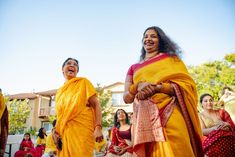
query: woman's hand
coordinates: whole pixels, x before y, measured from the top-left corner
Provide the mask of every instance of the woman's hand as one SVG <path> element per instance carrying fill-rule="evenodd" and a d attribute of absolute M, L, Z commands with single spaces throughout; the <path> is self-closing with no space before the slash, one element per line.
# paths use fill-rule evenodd
<path fill-rule="evenodd" d="M 136 94 L 136 98 L 139 100 L 143 100 L 148 98 L 149 97 L 150 97 L 156 93 L 156 85 L 154 84 L 152 84 L 148 82 L 143 82 L 142 84 L 142 82 L 138 84 L 138 93 Z"/>
<path fill-rule="evenodd" d="M 98 142 L 102 142 L 103 140 L 103 136 L 102 132 L 101 127 L 97 126 L 96 125 L 95 130 L 93 135 L 97 143 Z"/>
<path fill-rule="evenodd" d="M 231 128 L 230 124 L 226 122 L 222 122 L 219 126 L 218 129 L 227 130 L 227 131 L 231 130 Z"/>
<path fill-rule="evenodd" d="M 114 146 L 114 149 L 115 153 L 119 154 L 119 153 L 122 149 L 122 148 L 118 146 Z"/>
<path fill-rule="evenodd" d="M 125 148 L 121 148 L 121 150 L 116 154 L 120 156 L 122 155 L 126 152 L 127 148 L 128 147 L 123 147 Z"/>

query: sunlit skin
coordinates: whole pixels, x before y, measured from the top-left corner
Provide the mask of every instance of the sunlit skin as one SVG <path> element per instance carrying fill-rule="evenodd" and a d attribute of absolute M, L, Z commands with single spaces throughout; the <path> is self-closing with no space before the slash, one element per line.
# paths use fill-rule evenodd
<path fill-rule="evenodd" d="M 118 120 L 120 121 L 124 121 L 124 124 L 126 120 L 126 116 L 124 112 L 125 111 L 119 110 L 117 113 Z"/>
<path fill-rule="evenodd" d="M 158 36 L 156 31 L 152 29 L 146 31 L 144 36 L 143 39 L 143 46 L 146 52 L 145 59 L 146 59 L 156 56 L 158 54 L 158 50 L 159 42 Z"/>
<path fill-rule="evenodd" d="M 207 135 L 213 131 L 216 130 L 220 129 L 229 130 L 230 126 L 230 124 L 226 122 L 223 121 L 220 117 L 219 112 L 218 110 L 214 110 L 213 108 L 214 104 L 214 101 L 212 97 L 208 95 L 209 96 L 205 96 L 202 100 L 202 106 L 204 110 L 202 113 L 203 114 L 208 117 L 209 117 L 214 120 L 213 121 L 217 122 L 217 125 L 214 126 L 209 128 L 206 128 L 203 122 L 201 120 L 201 125 L 203 133 L 203 135 Z"/>
<path fill-rule="evenodd" d="M 214 101 L 213 100 L 211 97 L 212 96 L 205 96 L 202 101 L 202 105 L 204 109 L 209 110 L 213 110 Z"/>
<path fill-rule="evenodd" d="M 30 137 L 29 135 L 25 135 L 24 138 L 27 142 L 28 141 Z"/>
<path fill-rule="evenodd" d="M 65 65 L 62 69 L 63 74 L 66 80 L 71 80 L 69 79 L 75 78 L 78 72 L 78 64 L 75 62 L 77 61 L 75 61 L 71 59 L 72 60 L 68 60 L 65 64 Z"/>

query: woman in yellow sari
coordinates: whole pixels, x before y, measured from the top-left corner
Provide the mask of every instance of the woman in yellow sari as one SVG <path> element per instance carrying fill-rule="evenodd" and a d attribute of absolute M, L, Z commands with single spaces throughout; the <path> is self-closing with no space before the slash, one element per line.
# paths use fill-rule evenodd
<path fill-rule="evenodd" d="M 101 108 L 97 98 L 95 89 L 88 79 L 80 77 L 76 77 L 79 69 L 77 60 L 72 58 L 68 58 L 63 64 L 62 68 L 63 74 L 66 80 L 63 86 L 57 91 L 56 96 L 56 109 L 57 121 L 55 129 L 57 134 L 59 134 L 62 141 L 62 149 L 58 153 L 58 157 L 79 157 L 81 156 L 92 157 L 95 145 L 95 141 L 100 142 L 104 139 L 101 130 Z"/>
<path fill-rule="evenodd" d="M 134 152 L 137 156 L 144 157 L 168 156 L 171 157 L 196 157 L 203 156 L 201 141 L 202 133 L 197 112 L 197 95 L 195 83 L 190 76 L 184 64 L 179 57 L 180 50 L 165 34 L 159 27 L 150 27 L 145 30 L 142 41 L 143 47 L 141 53 L 140 61 L 129 68 L 126 78 L 125 86 L 124 101 L 127 103 L 133 103 L 133 134 Z"/>
<path fill-rule="evenodd" d="M 3 157 L 4 155 L 7 142 L 8 132 L 8 112 L 7 107 L 5 102 L 4 97 L 2 94 L 1 88 L 0 90 L 0 157 Z"/>

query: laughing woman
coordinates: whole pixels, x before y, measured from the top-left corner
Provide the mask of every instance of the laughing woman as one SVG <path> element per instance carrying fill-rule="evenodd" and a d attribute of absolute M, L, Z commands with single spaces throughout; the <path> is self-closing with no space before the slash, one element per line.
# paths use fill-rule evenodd
<path fill-rule="evenodd" d="M 199 119 L 197 113 L 197 95 L 195 83 L 189 74 L 183 62 L 179 57 L 181 52 L 177 45 L 172 42 L 160 28 L 154 26 L 146 29 L 143 35 L 142 42 L 143 45 L 139 62 L 130 67 L 127 73 L 125 85 L 124 102 L 129 103 L 134 102 L 133 115 L 133 132 L 134 153 L 142 157 L 146 156 L 157 157 L 155 156 L 186 157 L 202 156 L 201 136 L 202 136 Z"/>
<path fill-rule="evenodd" d="M 92 157 L 95 143 L 95 139 L 98 143 L 103 140 L 103 136 L 101 130 L 101 108 L 99 103 L 97 97 L 95 89 L 88 79 L 80 77 L 76 77 L 79 69 L 78 61 L 73 58 L 69 58 L 63 63 L 62 68 L 63 74 L 66 80 L 63 86 L 57 91 L 56 96 L 56 109 L 57 121 L 55 129 L 57 134 L 59 135 L 62 140 L 62 148 L 57 155 L 60 157 L 67 157 L 71 156 L 78 157 L 83 156 Z"/>

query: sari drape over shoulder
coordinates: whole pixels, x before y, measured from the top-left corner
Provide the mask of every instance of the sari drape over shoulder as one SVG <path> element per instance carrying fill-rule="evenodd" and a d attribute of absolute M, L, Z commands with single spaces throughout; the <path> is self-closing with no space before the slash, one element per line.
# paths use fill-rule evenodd
<path fill-rule="evenodd" d="M 158 117 L 154 117 L 157 124 L 151 123 L 159 127 L 161 131 L 161 126 L 158 126 L 158 124 L 162 124 L 164 122 L 163 126 L 164 128 L 162 132 L 159 132 L 159 141 L 157 138 L 153 139 L 155 143 L 153 147 L 152 156 L 158 156 L 156 155 L 165 156 L 202 156 L 202 150 L 201 141 L 202 133 L 198 116 L 197 105 L 198 100 L 197 96 L 196 87 L 195 83 L 190 76 L 183 62 L 176 56 L 171 56 L 167 54 L 162 54 L 152 59 L 142 63 L 138 63 L 131 66 L 129 70 L 127 75 L 131 80 L 134 84 L 141 82 L 148 82 L 156 84 L 159 83 L 170 83 L 174 88 L 176 96 L 170 96 L 163 93 L 157 93 L 151 97 L 151 98 L 156 105 L 156 110 L 160 110 L 155 113 L 156 115 L 159 111 L 160 121 Z M 145 144 L 145 148 L 148 143 L 149 144 L 146 140 L 144 143 L 139 143 L 135 140 L 135 136 L 139 135 L 134 133 L 134 151 L 138 153 L 138 147 L 143 148 L 138 145 Z M 141 120 L 137 120 L 133 125 L 140 125 L 137 123 Z M 134 113 L 135 118 L 138 119 L 138 114 Z M 156 127 L 155 127 L 152 131 L 156 131 Z M 163 132 L 164 137 L 160 137 Z M 150 139 L 149 142 L 153 142 Z M 140 119 L 143 117 L 139 117 Z M 140 156 L 144 154 L 138 155 Z"/>
<path fill-rule="evenodd" d="M 87 106 L 90 97 L 96 94 L 95 88 L 93 86 L 86 78 L 73 78 L 65 83 L 58 91 L 56 95 L 56 113 L 57 117 L 56 130 L 62 138 L 62 149 L 59 153 L 59 157 L 82 156 L 86 155 L 88 157 L 94 156 L 93 155 L 94 146 L 95 142 L 93 137 L 94 127 L 94 112 L 92 107 Z"/>

